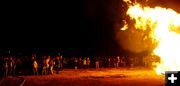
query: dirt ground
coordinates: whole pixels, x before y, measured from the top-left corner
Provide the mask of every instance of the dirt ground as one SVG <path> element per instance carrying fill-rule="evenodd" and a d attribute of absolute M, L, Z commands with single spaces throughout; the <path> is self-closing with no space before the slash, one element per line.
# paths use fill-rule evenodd
<path fill-rule="evenodd" d="M 76 69 L 64 69 L 64 70 L 59 72 L 59 74 L 48 75 L 44 76 L 19 76 L 25 78 L 25 82 L 24 82 L 23 86 L 164 86 L 165 81 L 164 79 L 164 75 L 157 75 L 153 70 L 141 68 L 124 68 L 112 69 L 108 69 L 102 68 L 104 69 L 85 69 L 87 70 L 80 69 L 74 70 Z M 6 80 L 3 81 L 5 82 L 9 82 L 7 78 Z M 11 77 L 12 79 L 17 80 L 19 79 L 15 79 Z M 8 84 L 6 83 L 6 86 L 8 86 Z M 15 86 L 15 82 L 14 85 Z M 9 84 L 10 86 L 10 83 Z"/>

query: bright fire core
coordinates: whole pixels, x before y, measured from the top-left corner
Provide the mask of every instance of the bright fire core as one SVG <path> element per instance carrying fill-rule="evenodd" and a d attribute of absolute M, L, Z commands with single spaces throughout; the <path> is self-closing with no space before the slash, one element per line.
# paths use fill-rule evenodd
<path fill-rule="evenodd" d="M 133 3 L 132 5 L 131 1 L 125 0 L 125 1 L 129 6 L 127 11 L 127 15 L 133 20 L 135 20 L 135 22 L 134 27 L 137 29 L 146 30 L 150 30 L 149 36 L 150 36 L 153 41 L 154 39 L 156 43 L 158 43 L 156 47 L 153 51 L 152 54 L 154 54 L 160 57 L 161 59 L 160 63 L 155 63 L 156 67 L 155 70 L 157 73 L 158 74 L 165 73 L 165 71 L 180 71 L 180 34 L 178 31 L 180 28 L 180 14 L 171 9 L 168 9 L 160 7 L 156 7 L 152 8 L 148 7 L 143 7 L 139 4 L 137 3 Z M 126 23 L 122 29 L 122 30 L 126 30 L 123 28 L 127 27 L 127 25 Z"/>

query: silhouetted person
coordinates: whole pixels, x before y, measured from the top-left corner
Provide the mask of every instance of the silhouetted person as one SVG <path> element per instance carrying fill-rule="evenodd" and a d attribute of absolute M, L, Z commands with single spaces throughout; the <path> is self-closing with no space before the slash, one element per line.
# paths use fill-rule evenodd
<path fill-rule="evenodd" d="M 90 66 L 90 60 L 88 56 L 87 61 L 87 68 L 91 67 Z"/>
<path fill-rule="evenodd" d="M 84 58 L 83 63 L 84 69 L 86 69 L 87 65 L 87 64 L 86 60 L 87 62 L 86 58 Z"/>
<path fill-rule="evenodd" d="M 38 64 L 36 60 L 35 59 L 35 55 L 32 55 L 31 64 L 31 68 L 33 76 L 34 75 L 39 75 L 38 72 Z"/>
<path fill-rule="evenodd" d="M 51 58 L 49 65 L 50 63 L 50 73 L 53 74 L 53 68 L 55 64 L 54 60 L 52 59 Z"/>
<path fill-rule="evenodd" d="M 46 75 L 46 70 L 47 72 L 46 68 L 47 69 L 46 59 L 44 58 L 43 58 L 42 65 L 42 70 L 41 74 L 44 75 Z"/>
<path fill-rule="evenodd" d="M 15 75 L 16 75 L 16 65 L 17 63 L 15 58 L 11 61 L 13 61 L 13 69 L 12 74 Z"/>
<path fill-rule="evenodd" d="M 36 60 L 34 58 L 33 63 L 33 75 L 39 75 L 38 70 L 38 64 Z"/>
<path fill-rule="evenodd" d="M 8 58 L 5 58 L 4 61 L 4 75 L 5 77 L 8 76 Z"/>
<path fill-rule="evenodd" d="M 63 56 L 61 54 L 60 59 L 60 70 L 64 69 L 63 68 Z"/>
<path fill-rule="evenodd" d="M 111 58 L 108 58 L 108 66 L 110 69 L 111 65 Z"/>
<path fill-rule="evenodd" d="M 96 65 L 96 69 L 99 69 L 99 60 L 97 58 L 95 64 Z"/>
<path fill-rule="evenodd" d="M 117 68 L 117 65 L 116 58 L 113 58 L 114 69 L 115 68 Z"/>
<path fill-rule="evenodd" d="M 83 68 L 83 66 L 82 62 L 83 62 L 81 57 L 80 57 L 78 62 L 79 64 L 79 68 Z"/>
<path fill-rule="evenodd" d="M 120 61 L 120 57 L 118 55 L 116 58 L 116 66 L 118 69 Z"/>
<path fill-rule="evenodd" d="M 11 57 L 9 58 L 8 59 L 8 75 L 13 75 L 13 58 Z"/>
<path fill-rule="evenodd" d="M 125 57 L 122 57 L 121 60 L 122 66 L 126 66 L 126 64 Z"/>
<path fill-rule="evenodd" d="M 56 55 L 55 61 L 55 65 L 56 73 L 59 74 L 59 71 L 58 73 L 60 66 L 60 58 L 57 56 Z"/>
<path fill-rule="evenodd" d="M 78 59 L 76 57 L 74 60 L 75 65 L 75 69 L 77 69 L 78 65 Z"/>
<path fill-rule="evenodd" d="M 46 67 L 47 65 L 46 70 L 47 74 L 49 74 L 50 68 L 49 61 L 50 63 L 51 56 L 48 56 L 46 59 Z"/>

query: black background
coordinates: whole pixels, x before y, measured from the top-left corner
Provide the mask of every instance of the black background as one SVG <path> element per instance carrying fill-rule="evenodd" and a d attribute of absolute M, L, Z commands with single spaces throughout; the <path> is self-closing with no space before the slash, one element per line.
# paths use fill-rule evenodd
<path fill-rule="evenodd" d="M 70 54 L 79 55 L 81 54 L 86 55 L 102 55 L 106 56 L 111 55 L 117 55 L 125 53 L 123 51 L 115 39 L 115 33 L 114 24 L 118 22 L 122 23 L 122 18 L 121 14 L 124 14 L 125 12 L 122 7 L 124 1 L 120 0 L 62 0 L 57 2 L 49 1 L 25 2 L 7 2 L 3 3 L 1 13 L 1 18 L 0 41 L 0 50 L 7 50 L 11 49 L 15 51 L 28 52 L 58 52 L 60 51 L 67 54 L 72 53 Z M 178 8 L 179 4 L 178 5 L 178 0 L 166 0 L 168 1 L 161 0 L 155 1 L 158 3 L 154 3 L 155 0 L 149 1 L 156 5 L 162 5 L 160 6 L 175 8 L 176 11 L 180 12 L 177 8 Z"/>
<path fill-rule="evenodd" d="M 78 54 L 91 55 L 113 55 L 118 54 L 119 50 L 119 46 L 114 38 L 115 35 L 113 31 L 113 16 L 109 16 L 107 10 L 110 6 L 109 2 L 115 6 L 111 5 L 114 9 L 117 5 L 116 3 L 121 3 L 121 1 L 117 0 L 110 1 L 110 0 L 105 1 L 87 0 L 86 1 L 82 0 L 72 0 L 68 1 L 64 0 L 57 2 L 44 2 L 46 1 L 40 2 L 8 2 L 3 5 L 3 9 L 1 19 L 2 17 L 2 28 L 0 32 L 1 34 L 0 38 L 1 42 L 1 50 L 7 52 L 7 50 L 26 52 L 53 52 L 60 51 L 66 53 Z"/>

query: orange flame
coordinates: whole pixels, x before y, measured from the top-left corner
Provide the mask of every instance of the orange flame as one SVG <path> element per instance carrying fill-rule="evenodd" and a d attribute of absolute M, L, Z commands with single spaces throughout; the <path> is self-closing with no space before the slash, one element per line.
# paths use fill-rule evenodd
<path fill-rule="evenodd" d="M 180 34 L 177 33 L 176 30 L 180 29 L 180 14 L 171 9 L 168 9 L 160 7 L 151 8 L 149 7 L 143 7 L 139 4 L 137 3 L 132 4 L 134 5 L 129 5 L 129 7 L 127 11 L 127 15 L 133 20 L 135 20 L 135 25 L 133 26 L 137 29 L 145 30 L 150 29 L 150 31 L 149 36 L 158 43 L 157 47 L 153 50 L 152 54 L 154 54 L 160 57 L 161 59 L 160 63 L 155 63 L 156 67 L 155 70 L 157 74 L 160 74 L 165 72 L 166 71 L 180 71 L 180 49 Z M 125 0 L 126 3 L 133 3 L 129 0 Z M 126 27 L 129 25 L 125 24 L 124 27 Z"/>

